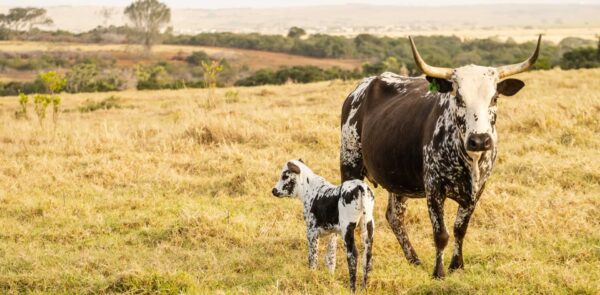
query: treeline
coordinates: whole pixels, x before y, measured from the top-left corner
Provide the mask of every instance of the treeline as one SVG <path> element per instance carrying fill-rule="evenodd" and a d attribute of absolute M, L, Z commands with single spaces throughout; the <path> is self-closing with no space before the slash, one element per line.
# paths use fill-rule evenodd
<path fill-rule="evenodd" d="M 193 36 L 185 35 L 171 36 L 165 40 L 166 43 L 238 48 L 278 52 L 322 58 L 355 58 L 369 60 L 374 63 L 381 62 L 391 57 L 397 58 L 399 63 L 406 66 L 410 74 L 417 74 L 418 72 L 412 60 L 412 55 L 407 38 L 379 37 L 367 34 L 362 34 L 352 38 L 319 34 L 311 35 L 305 38 L 274 35 L 219 33 L 202 33 Z M 510 39 L 504 42 L 492 38 L 488 39 L 464 40 L 454 36 L 417 36 L 415 40 L 423 57 L 430 63 L 438 66 L 455 67 L 471 63 L 492 66 L 513 63 L 527 58 L 535 46 L 534 42 L 516 43 Z M 558 44 L 544 42 L 540 58 L 536 64 L 536 69 L 549 69 L 560 65 L 563 54 L 578 47 L 585 46 L 593 46 L 593 41 L 587 41 L 576 38 L 566 38 Z"/>
<path fill-rule="evenodd" d="M 277 35 L 264 35 L 256 33 L 239 34 L 235 33 L 202 33 L 195 35 L 175 35 L 166 32 L 162 38 L 166 44 L 208 46 L 259 50 L 322 58 L 350 58 L 361 59 L 373 64 L 382 62 L 391 57 L 395 58 L 407 68 L 409 74 L 415 75 L 419 73 L 414 65 L 410 48 L 407 38 L 380 37 L 363 33 L 353 38 L 320 34 L 305 36 L 296 32 L 301 28 L 291 28 L 289 36 Z M 491 66 L 513 63 L 527 58 L 535 44 L 533 42 L 518 43 L 511 40 L 501 41 L 493 38 L 470 40 L 463 40 L 454 36 L 418 36 L 414 38 L 424 58 L 429 62 L 438 66 L 455 67 L 470 63 Z M 25 32 L 0 33 L 0 39 L 13 39 L 35 41 L 58 42 L 105 43 L 129 43 L 134 32 L 131 28 L 110 26 L 111 27 L 99 27 L 88 32 L 76 34 L 64 31 L 47 32 L 35 29 Z M 567 62 L 573 56 L 567 56 L 567 61 L 563 62 L 564 54 L 582 47 L 594 47 L 595 42 L 578 38 L 566 38 L 557 44 L 550 42 L 544 42 L 540 58 L 536 64 L 536 69 L 549 69 L 555 67 L 590 67 L 589 57 L 580 52 L 573 53 L 585 61 Z"/>

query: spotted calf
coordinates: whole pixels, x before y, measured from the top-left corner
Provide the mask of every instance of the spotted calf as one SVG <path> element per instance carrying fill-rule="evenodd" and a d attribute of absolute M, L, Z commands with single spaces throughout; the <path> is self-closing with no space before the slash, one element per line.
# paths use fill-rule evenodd
<path fill-rule="evenodd" d="M 354 239 L 354 232 L 358 223 L 361 227 L 362 237 L 364 246 L 363 263 L 363 287 L 365 289 L 369 272 L 372 266 L 371 262 L 374 224 L 373 214 L 374 200 L 374 195 L 371 189 L 361 180 L 350 180 L 337 187 L 328 182 L 322 177 L 317 175 L 300 160 L 291 160 L 284 165 L 278 182 L 272 190 L 273 195 L 279 197 L 296 197 L 302 200 L 304 207 L 304 217 L 307 228 L 308 247 L 309 251 L 308 256 L 309 266 L 312 270 L 317 266 L 317 250 L 319 237 L 329 237 L 326 258 L 326 263 L 329 269 L 333 273 L 335 269 L 335 257 L 337 233 L 342 234 L 347 252 L 347 258 L 350 277 L 350 289 L 354 292 L 356 288 L 357 252 Z"/>

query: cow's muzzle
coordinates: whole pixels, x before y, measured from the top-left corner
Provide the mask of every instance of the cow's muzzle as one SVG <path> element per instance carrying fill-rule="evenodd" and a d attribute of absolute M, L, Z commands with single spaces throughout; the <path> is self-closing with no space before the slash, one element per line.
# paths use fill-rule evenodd
<path fill-rule="evenodd" d="M 476 152 L 490 151 L 493 147 L 493 142 L 492 138 L 489 134 L 485 133 L 483 134 L 472 134 L 468 137 L 466 147 L 467 151 Z"/>

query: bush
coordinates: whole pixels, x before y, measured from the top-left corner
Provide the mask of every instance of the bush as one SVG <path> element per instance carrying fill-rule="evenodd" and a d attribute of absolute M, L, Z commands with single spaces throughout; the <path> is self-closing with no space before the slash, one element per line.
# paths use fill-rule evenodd
<path fill-rule="evenodd" d="M 344 70 L 338 67 L 334 67 L 330 69 L 323 69 L 313 66 L 296 66 L 292 67 L 283 67 L 276 71 L 268 69 L 263 69 L 244 79 L 239 80 L 234 84 L 237 86 L 254 86 L 270 84 L 283 84 L 288 81 L 298 83 L 306 83 L 337 79 L 341 79 L 345 80 L 350 79 L 357 79 L 362 76 L 360 72 Z"/>
<path fill-rule="evenodd" d="M 193 53 L 186 58 L 186 62 L 191 65 L 196 66 L 200 66 L 203 62 L 207 62 L 211 60 L 211 59 L 208 54 L 207 54 L 203 51 L 194 51 Z"/>
<path fill-rule="evenodd" d="M 39 78 L 31 82 L 12 82 L 4 83 L 0 82 L 0 96 L 14 96 L 20 93 L 28 94 L 37 93 L 47 93 L 46 87 L 43 82 Z"/>
<path fill-rule="evenodd" d="M 125 81 L 118 72 L 106 70 L 107 71 L 100 71 L 95 63 L 84 63 L 75 65 L 67 74 L 66 77 L 67 81 L 66 90 L 71 93 L 88 92 L 102 92 L 122 90 L 125 85 Z"/>
<path fill-rule="evenodd" d="M 591 48 L 578 48 L 564 53 L 560 63 L 561 68 L 566 69 L 592 68 L 600 67 L 600 41 L 597 49 Z"/>
<path fill-rule="evenodd" d="M 79 108 L 80 113 L 81 112 L 93 112 L 97 110 L 103 110 L 118 109 L 122 107 L 120 103 L 120 98 L 113 96 L 111 96 L 99 102 L 91 101 L 88 100 L 84 106 Z"/>

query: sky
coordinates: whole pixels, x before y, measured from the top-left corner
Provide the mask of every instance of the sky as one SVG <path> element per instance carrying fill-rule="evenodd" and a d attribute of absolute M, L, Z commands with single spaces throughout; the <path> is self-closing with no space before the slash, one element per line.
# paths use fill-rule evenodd
<path fill-rule="evenodd" d="M 174 8 L 206 8 L 210 9 L 248 7 L 258 8 L 273 7 L 287 7 L 300 6 L 323 5 L 336 5 L 353 3 L 379 5 L 409 5 L 413 6 L 434 5 L 471 5 L 478 4 L 535 3 L 564 4 L 596 4 L 600 5 L 600 0 L 456 0 L 452 1 L 444 0 L 430 0 L 426 1 L 420 0 L 304 0 L 300 1 L 278 0 L 205 0 L 201 1 L 179 0 L 161 0 L 165 3 Z M 0 6 L 59 6 L 63 5 L 80 6 L 127 6 L 132 0 L 30 0 L 0 0 Z"/>

